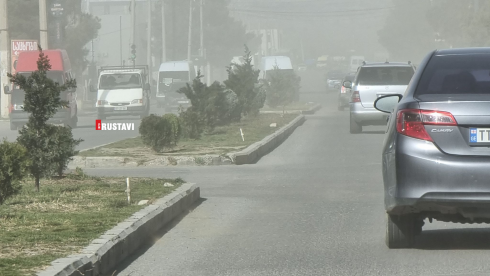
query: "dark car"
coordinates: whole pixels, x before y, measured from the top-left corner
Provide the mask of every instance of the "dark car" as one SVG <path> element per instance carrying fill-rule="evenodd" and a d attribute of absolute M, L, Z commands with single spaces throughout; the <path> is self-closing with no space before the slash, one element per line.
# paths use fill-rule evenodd
<path fill-rule="evenodd" d="M 331 71 L 327 72 L 326 76 L 327 82 L 327 90 L 330 91 L 337 89 L 339 89 L 341 85 L 341 81 L 345 75 L 342 71 L 336 70 Z"/>
<path fill-rule="evenodd" d="M 341 83 L 341 86 L 339 90 L 338 99 L 338 109 L 339 111 L 343 111 L 345 107 L 349 107 L 349 102 L 351 95 L 351 88 L 348 88 L 343 85 L 346 81 L 351 83 L 354 81 L 356 73 L 350 73 L 344 77 Z"/>
<path fill-rule="evenodd" d="M 465 48 L 433 51 L 429 54 L 420 65 L 404 95 L 391 95 L 378 98 L 375 103 L 376 109 L 391 114 L 382 152 L 382 167 L 387 217 L 386 243 L 389 248 L 411 247 L 417 234 L 421 233 L 425 219 L 459 223 L 490 223 L 490 48 Z"/>

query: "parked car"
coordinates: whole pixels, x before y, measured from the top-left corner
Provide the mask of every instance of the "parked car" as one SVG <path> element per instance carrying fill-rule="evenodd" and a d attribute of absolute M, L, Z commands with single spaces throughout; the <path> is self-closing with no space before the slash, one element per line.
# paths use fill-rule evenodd
<path fill-rule="evenodd" d="M 357 72 L 354 82 L 350 86 L 348 82 L 343 85 L 347 88 L 352 88 L 350 103 L 350 133 L 361 133 L 363 126 L 374 125 L 386 125 L 387 121 L 387 116 L 374 108 L 374 101 L 379 97 L 391 94 L 400 94 L 405 91 L 415 71 L 415 67 L 410 62 L 406 63 L 394 63 L 386 62 L 384 63 L 374 63 L 362 65 Z"/>
<path fill-rule="evenodd" d="M 465 48 L 433 51 L 423 60 L 404 95 L 400 94 L 385 96 L 376 100 L 375 107 L 386 114 L 391 114 L 382 152 L 383 176 L 387 222 L 386 243 L 389 248 L 411 247 L 417 234 L 421 233 L 425 219 L 459 223 L 490 223 L 490 134 L 490 48 Z"/>
<path fill-rule="evenodd" d="M 347 84 L 351 83 L 354 81 L 355 77 L 355 73 L 350 73 L 344 77 L 341 83 L 342 83 L 341 88 L 337 91 L 339 91 L 338 98 L 338 109 L 339 111 L 343 111 L 345 107 L 349 107 L 349 102 L 351 95 L 351 89 L 344 86 L 344 85 L 347 81 Z"/>
<path fill-rule="evenodd" d="M 327 82 L 327 91 L 333 91 L 333 90 L 337 91 L 338 88 L 339 90 L 342 84 L 342 78 L 344 77 L 344 73 L 338 70 L 333 70 L 328 72 L 327 72 L 326 76 Z"/>

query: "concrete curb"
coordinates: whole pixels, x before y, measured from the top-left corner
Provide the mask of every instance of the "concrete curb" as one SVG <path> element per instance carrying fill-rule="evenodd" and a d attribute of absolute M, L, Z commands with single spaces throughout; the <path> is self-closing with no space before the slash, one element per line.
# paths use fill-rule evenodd
<path fill-rule="evenodd" d="M 316 104 L 308 110 L 285 110 L 285 114 L 298 114 L 309 115 L 313 114 L 317 111 L 323 107 L 319 104 Z M 281 114 L 284 112 L 282 111 L 260 111 L 261 114 Z"/>
<path fill-rule="evenodd" d="M 132 159 L 127 157 L 92 157 L 74 156 L 72 161 L 67 166 L 68 169 L 85 168 L 97 168 L 120 167 L 136 167 L 140 166 L 144 167 L 157 166 L 175 166 L 179 165 L 184 166 L 200 166 L 223 165 L 231 165 L 232 161 L 228 157 L 217 155 L 206 155 L 202 156 L 163 156 L 149 161 Z"/>
<path fill-rule="evenodd" d="M 36 274 L 38 276 L 89 276 L 110 275 L 115 267 L 134 252 L 151 239 L 152 236 L 184 211 L 190 208 L 200 197 L 200 188 L 194 184 L 186 183 L 173 192 L 134 214 L 129 218 L 93 241 L 90 245 L 83 249 L 81 254 L 72 255 L 65 258 L 58 259 L 52 262 L 52 266 Z"/>
<path fill-rule="evenodd" d="M 319 110 L 323 107 L 319 104 L 318 104 L 314 106 L 310 109 L 305 111 L 302 111 L 302 114 L 307 115 L 311 115 L 317 113 L 315 112 Z"/>
<path fill-rule="evenodd" d="M 268 136 L 262 140 L 251 145 L 242 151 L 228 154 L 228 155 L 235 165 L 252 164 L 257 162 L 261 157 L 267 154 L 284 142 L 295 129 L 306 121 L 306 117 L 304 115 L 300 115 L 292 121 L 287 125 L 283 127 L 274 133 Z"/>

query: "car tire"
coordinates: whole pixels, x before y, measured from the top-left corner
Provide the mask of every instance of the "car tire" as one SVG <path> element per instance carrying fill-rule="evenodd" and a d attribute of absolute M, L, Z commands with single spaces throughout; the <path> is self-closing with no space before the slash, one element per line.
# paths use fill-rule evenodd
<path fill-rule="evenodd" d="M 351 114 L 350 119 L 350 133 L 353 134 L 357 134 L 362 132 L 362 125 L 359 125 L 354 119 Z"/>
<path fill-rule="evenodd" d="M 338 111 L 343 111 L 344 109 L 344 107 L 341 101 L 339 100 L 338 99 L 338 103 L 337 107 Z"/>
<path fill-rule="evenodd" d="M 387 214 L 386 237 L 386 243 L 387 247 L 391 249 L 400 248 L 409 248 L 413 247 L 415 234 L 416 234 L 416 225 L 417 221 L 413 215 L 393 215 Z"/>
<path fill-rule="evenodd" d="M 10 130 L 18 130 L 18 126 L 15 124 L 11 122 L 10 123 Z"/>

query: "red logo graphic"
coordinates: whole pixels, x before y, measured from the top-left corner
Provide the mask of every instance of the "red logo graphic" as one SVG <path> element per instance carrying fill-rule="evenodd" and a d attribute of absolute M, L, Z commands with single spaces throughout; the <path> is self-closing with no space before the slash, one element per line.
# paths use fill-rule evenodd
<path fill-rule="evenodd" d="M 99 119 L 100 120 L 96 120 L 96 130 L 101 130 L 101 120 Z"/>

